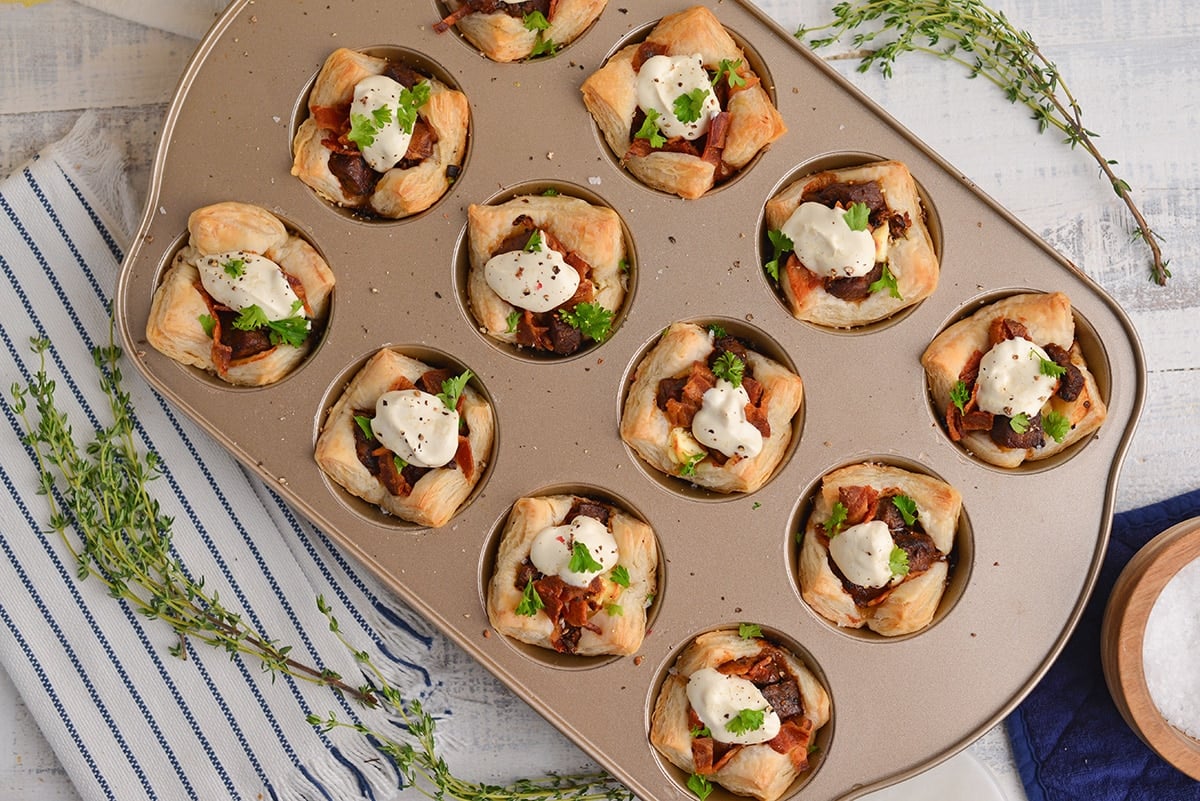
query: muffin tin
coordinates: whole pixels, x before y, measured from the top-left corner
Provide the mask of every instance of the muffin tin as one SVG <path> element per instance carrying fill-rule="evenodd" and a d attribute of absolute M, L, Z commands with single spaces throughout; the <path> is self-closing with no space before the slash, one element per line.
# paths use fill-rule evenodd
<path fill-rule="evenodd" d="M 154 386 L 513 690 L 646 801 L 690 797 L 683 775 L 655 753 L 646 737 L 657 688 L 680 651 L 701 632 L 751 621 L 804 657 L 831 693 L 833 712 L 810 770 L 788 794 L 800 799 L 849 799 L 922 770 L 969 744 L 1003 717 L 1036 682 L 1065 642 L 1090 592 L 1108 536 L 1117 475 L 1144 398 L 1142 354 L 1128 319 L 1100 289 L 755 8 L 732 0 L 706 0 L 771 88 L 790 131 L 732 181 L 691 202 L 645 188 L 618 166 L 581 102 L 579 85 L 611 53 L 646 33 L 661 15 L 687 7 L 639 0 L 610 5 L 591 28 L 553 58 L 513 64 L 490 63 L 458 35 L 431 30 L 444 9 L 425 0 L 237 0 L 218 20 L 190 63 L 164 123 L 146 215 L 119 277 L 116 314 L 128 355 Z M 260 204 L 312 242 L 338 277 L 324 338 L 301 368 L 269 388 L 241 389 L 171 361 L 147 345 L 144 332 L 153 289 L 185 237 L 189 212 L 222 199 Z M 1056 290 L 1072 297 L 1082 344 L 1109 406 L 1109 419 L 1092 440 L 1032 468 L 1004 471 L 982 464 L 947 440 L 929 400 L 919 356 L 938 330 L 989 300 L 1014 292 Z M 304 112 L 305 94 L 326 56 L 337 46 L 405 52 L 467 93 L 473 114 L 466 163 L 449 193 L 427 211 L 400 221 L 365 220 L 329 206 L 289 173 L 291 137 Z M 931 297 L 891 319 L 852 332 L 822 329 L 791 318 L 760 267 L 770 256 L 763 223 L 765 201 L 800 174 L 880 158 L 906 162 L 920 186 L 942 261 L 941 284 Z M 483 601 L 500 529 L 517 497 L 565 491 L 596 495 L 641 515 L 655 529 L 662 559 L 649 633 L 637 657 L 580 659 L 524 646 L 489 630 Z M 794 444 L 770 482 L 752 495 L 719 496 L 655 473 L 618 439 L 620 404 L 638 360 L 668 323 L 681 319 L 720 323 L 796 369 L 806 387 Z M 929 629 L 894 641 L 835 629 L 799 598 L 796 540 L 822 476 L 838 466 L 871 459 L 934 474 L 964 495 L 957 564 L 943 604 Z M 379 347 L 397 347 L 432 364 L 471 368 L 497 414 L 497 441 L 483 482 L 448 526 L 427 530 L 387 517 L 340 490 L 316 467 L 313 448 L 323 417 L 353 373 Z M 621 215 L 630 245 L 630 294 L 609 340 L 566 359 L 544 358 L 500 346 L 479 333 L 464 298 L 466 206 L 549 188 L 605 203 Z"/>

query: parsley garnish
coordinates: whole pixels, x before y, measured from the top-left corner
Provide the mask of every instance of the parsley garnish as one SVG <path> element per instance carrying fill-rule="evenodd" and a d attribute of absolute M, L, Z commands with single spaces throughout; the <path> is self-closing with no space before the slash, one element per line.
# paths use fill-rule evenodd
<path fill-rule="evenodd" d="M 350 113 L 351 131 L 345 136 L 348 140 L 355 143 L 361 149 L 373 145 L 375 138 L 383 128 L 392 118 L 392 112 L 390 106 L 384 105 L 367 114 Z"/>
<path fill-rule="evenodd" d="M 212 338 L 215 328 L 216 321 L 213 317 L 207 314 L 202 314 L 198 316 L 198 320 L 206 336 Z"/>
<path fill-rule="evenodd" d="M 679 476 L 694 476 L 696 465 L 706 457 L 707 453 L 698 453 L 689 455 L 684 463 L 680 465 Z"/>
<path fill-rule="evenodd" d="M 706 801 L 707 797 L 711 794 L 713 787 L 707 778 L 698 774 L 691 774 L 687 782 L 688 788 L 697 795 L 700 801 Z"/>
<path fill-rule="evenodd" d="M 712 81 L 713 87 L 720 81 L 722 77 L 726 77 L 730 88 L 745 86 L 747 81 L 737 72 L 743 62 L 741 58 L 733 61 L 727 59 L 721 59 L 715 76 Z"/>
<path fill-rule="evenodd" d="M 894 505 L 901 513 L 906 525 L 912 526 L 916 520 L 918 513 L 917 507 L 915 501 L 910 497 L 906 495 L 897 495 L 892 497 L 892 501 Z"/>
<path fill-rule="evenodd" d="M 1061 444 L 1071 429 L 1071 424 L 1069 420 L 1066 416 L 1054 411 L 1047 411 L 1042 418 L 1042 426 L 1044 433 L 1053 438 L 1057 442 Z"/>
<path fill-rule="evenodd" d="M 870 212 L 869 207 L 861 201 L 852 203 L 847 211 L 843 214 L 843 218 L 851 230 L 858 231 L 867 231 Z"/>
<path fill-rule="evenodd" d="M 659 113 L 653 109 L 647 109 L 645 119 L 638 131 L 634 134 L 634 138 L 639 138 L 648 140 L 651 148 L 657 149 L 662 147 L 666 141 L 657 124 Z"/>
<path fill-rule="evenodd" d="M 698 725 L 692 727 L 689 732 L 690 736 L 694 738 L 711 736 L 711 732 L 707 726 Z"/>
<path fill-rule="evenodd" d="M 620 259 L 618 264 L 619 270 L 623 273 L 628 273 L 630 265 L 627 259 L 623 258 Z"/>
<path fill-rule="evenodd" d="M 725 729 L 735 735 L 750 732 L 762 728 L 766 713 L 761 709 L 741 709 L 737 715 L 725 723 Z"/>
<path fill-rule="evenodd" d="M 899 292 L 897 279 L 891 272 L 885 263 L 882 267 L 882 273 L 880 278 L 876 281 L 871 283 L 868 289 L 872 294 L 883 289 L 887 289 L 892 298 L 899 299 L 903 299 L 901 293 Z"/>
<path fill-rule="evenodd" d="M 1035 351 L 1031 348 L 1030 353 L 1030 358 L 1039 360 L 1039 371 L 1041 375 L 1057 378 L 1066 373 L 1066 369 L 1052 360 L 1042 357 Z"/>
<path fill-rule="evenodd" d="M 400 472 L 409 465 L 407 462 L 397 455 L 393 454 L 393 463 L 397 471 Z"/>
<path fill-rule="evenodd" d="M 534 253 L 543 251 L 543 240 L 540 230 L 535 229 L 531 234 L 523 248 L 524 252 Z"/>
<path fill-rule="evenodd" d="M 585 543 L 576 541 L 573 545 L 571 558 L 568 564 L 568 568 L 571 572 L 578 573 L 595 573 L 603 570 L 603 565 L 593 557 L 591 552 Z"/>
<path fill-rule="evenodd" d="M 521 313 L 517 311 L 513 311 L 506 316 L 506 333 L 512 333 L 516 331 L 521 317 Z"/>
<path fill-rule="evenodd" d="M 354 415 L 353 419 L 368 441 L 375 439 L 373 431 L 372 422 L 371 418 L 361 415 Z"/>
<path fill-rule="evenodd" d="M 747 623 L 740 623 L 738 631 L 739 637 L 743 639 L 749 639 L 762 637 L 761 627 L 757 624 Z"/>
<path fill-rule="evenodd" d="M 545 39 L 540 31 L 536 40 L 530 54 L 530 58 L 546 55 L 554 55 L 557 50 L 557 45 L 550 39 Z"/>
<path fill-rule="evenodd" d="M 832 507 L 829 519 L 823 525 L 827 537 L 831 537 L 837 534 L 846 520 L 849 511 L 841 501 L 836 501 Z"/>
<path fill-rule="evenodd" d="M 535 10 L 523 16 L 523 24 L 526 29 L 532 31 L 541 31 L 549 28 L 549 22 L 545 16 L 539 11 Z"/>
<path fill-rule="evenodd" d="M 906 576 L 909 572 L 909 560 L 907 552 L 898 546 L 894 546 L 889 557 L 889 568 L 892 575 L 898 577 Z"/>
<path fill-rule="evenodd" d="M 964 407 L 970 398 L 970 393 L 965 382 L 959 379 L 952 388 L 950 394 L 950 398 L 953 404 L 959 409 L 960 413 L 965 411 Z"/>
<path fill-rule="evenodd" d="M 522 595 L 522 598 L 515 610 L 516 614 L 524 616 L 535 616 L 537 612 L 543 608 L 544 604 L 542 600 L 534 587 L 532 580 L 528 580 Z"/>
<path fill-rule="evenodd" d="M 700 118 L 704 103 L 709 92 L 702 88 L 698 88 L 677 97 L 673 103 L 674 115 L 681 123 L 689 123 L 694 122 Z"/>
<path fill-rule="evenodd" d="M 604 606 L 605 612 L 611 616 L 623 616 L 623 608 L 621 605 L 614 603 L 609 603 Z"/>
<path fill-rule="evenodd" d="M 309 322 L 303 315 L 272 321 L 267 319 L 264 311 L 258 305 L 252 305 L 243 309 L 233 323 L 234 329 L 250 331 L 266 327 L 271 345 L 287 344 L 297 348 L 303 343 L 309 332 Z M 297 310 L 299 300 L 293 306 L 293 311 Z"/>
<path fill-rule="evenodd" d="M 240 258 L 233 258 L 223 263 L 222 266 L 226 274 L 233 278 L 238 278 L 245 274 L 245 261 Z"/>
<path fill-rule="evenodd" d="M 726 380 L 735 388 L 740 387 L 744 376 L 745 364 L 739 356 L 726 350 L 716 361 L 713 366 L 713 373 L 719 378 Z"/>
<path fill-rule="evenodd" d="M 794 250 L 794 244 L 790 238 L 780 230 L 772 230 L 767 233 L 773 249 L 773 258 L 764 265 L 764 269 L 774 281 L 779 282 L 779 260 L 784 254 Z"/>
<path fill-rule="evenodd" d="M 715 339 L 719 339 L 725 337 L 727 334 L 726 330 L 720 325 L 715 323 L 711 323 L 705 326 Z"/>
<path fill-rule="evenodd" d="M 610 336 L 613 317 L 613 312 L 597 303 L 584 302 L 577 304 L 573 310 L 562 309 L 559 313 L 563 320 L 586 336 L 597 342 L 603 342 Z"/>
<path fill-rule="evenodd" d="M 1025 434 L 1030 425 L 1030 422 L 1027 414 L 1023 413 L 1019 413 L 1010 419 L 1009 424 L 1013 431 L 1019 434 Z"/>
<path fill-rule="evenodd" d="M 610 579 L 617 585 L 627 588 L 630 586 L 630 579 L 627 568 L 619 564 L 611 570 Z"/>
<path fill-rule="evenodd" d="M 406 134 L 411 134 L 415 125 L 419 109 L 428 102 L 431 91 L 431 84 L 427 79 L 416 84 L 410 89 L 403 89 L 400 93 L 396 113 L 396 122 Z"/>
<path fill-rule="evenodd" d="M 560 192 L 555 188 L 551 187 L 544 190 L 541 194 L 545 197 L 554 197 L 559 196 Z"/>
<path fill-rule="evenodd" d="M 444 380 L 441 385 L 441 392 L 437 394 L 437 397 L 442 400 L 446 407 L 452 410 L 456 409 L 459 397 L 462 395 L 468 382 L 473 375 L 469 369 L 457 376 Z"/>

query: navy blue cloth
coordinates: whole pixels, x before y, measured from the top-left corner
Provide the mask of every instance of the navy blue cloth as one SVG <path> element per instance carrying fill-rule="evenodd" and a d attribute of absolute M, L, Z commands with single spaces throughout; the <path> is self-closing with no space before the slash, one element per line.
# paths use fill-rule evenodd
<path fill-rule="evenodd" d="M 1200 783 L 1169 765 L 1140 740 L 1120 715 L 1109 694 L 1101 666 L 1100 635 L 1105 607 L 1115 582 L 1131 557 L 1153 537 L 1179 522 L 1200 515 L 1200 489 L 1159 503 L 1116 515 L 1109 544 L 1094 592 L 1064 650 L 1038 685 L 1005 721 L 1018 767 L 1029 801 L 1200 801 Z"/>

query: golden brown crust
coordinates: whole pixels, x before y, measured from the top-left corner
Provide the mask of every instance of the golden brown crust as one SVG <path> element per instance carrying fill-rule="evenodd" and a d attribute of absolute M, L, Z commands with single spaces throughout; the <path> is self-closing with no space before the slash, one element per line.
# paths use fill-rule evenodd
<path fill-rule="evenodd" d="M 311 351 L 315 338 L 311 335 L 299 348 L 281 343 L 252 358 L 238 361 L 222 373 L 212 358 L 213 341 L 200 322 L 210 311 L 204 295 L 197 287 L 200 278 L 198 266 L 203 256 L 238 251 L 245 251 L 269 258 L 301 283 L 315 329 L 320 329 L 327 318 L 334 277 L 327 264 L 306 241 L 288 231 L 280 220 L 262 208 L 244 203 L 227 201 L 197 209 L 188 217 L 189 241 L 175 256 L 153 297 L 146 330 L 147 341 L 165 355 L 181 363 L 206 370 L 235 385 L 262 386 L 276 382 L 293 370 Z"/>
<path fill-rule="evenodd" d="M 488 58 L 503 63 L 521 60 L 530 56 L 538 40 L 539 31 L 527 29 L 521 18 L 498 12 L 488 14 L 473 11 L 457 21 L 456 28 Z M 607 0 L 557 0 L 552 17 L 548 19 L 549 27 L 540 32 L 542 41 L 553 42 L 557 49 L 570 43 L 597 19 L 606 6 Z M 452 12 L 465 4 L 462 0 L 447 0 L 447 5 Z"/>
<path fill-rule="evenodd" d="M 402 519 L 425 526 L 438 527 L 446 524 L 463 504 L 481 477 L 490 458 L 494 434 L 494 416 L 490 405 L 469 383 L 464 390 L 462 414 L 468 427 L 468 438 L 474 462 L 472 473 L 468 476 L 456 465 L 429 470 L 415 484 L 407 496 L 394 495 L 357 459 L 354 414 L 359 410 L 373 410 L 377 399 L 392 388 L 397 379 L 403 377 L 414 383 L 432 368 L 417 360 L 386 348 L 373 355 L 353 378 L 328 414 L 316 445 L 315 458 L 319 466 L 331 479 L 351 493 Z"/>
<path fill-rule="evenodd" d="M 798 319 L 826 326 L 844 328 L 859 326 L 884 319 L 928 297 L 936 288 L 939 276 L 939 266 L 916 185 L 906 166 L 899 162 L 886 161 L 808 175 L 790 184 L 766 204 L 766 222 L 770 231 L 779 230 L 798 207 L 806 190 L 814 184 L 878 182 L 889 209 L 894 213 L 907 214 L 910 224 L 903 236 L 889 239 L 886 264 L 897 280 L 898 298 L 885 291 L 874 292 L 864 300 L 843 300 L 824 290 L 819 281 L 793 282 L 787 279 L 782 262 L 780 266 L 780 284 L 793 315 Z"/>
<path fill-rule="evenodd" d="M 876 606 L 858 606 L 829 565 L 828 549 L 822 540 L 823 524 L 829 519 L 841 487 L 870 486 L 882 493 L 891 489 L 916 501 L 920 523 L 941 553 L 949 555 L 953 548 L 962 503 L 960 493 L 948 484 L 930 476 L 887 465 L 864 463 L 841 468 L 825 476 L 812 513 L 807 522 L 800 554 L 799 573 L 802 597 L 816 612 L 837 625 L 852 628 L 867 627 L 884 636 L 896 636 L 920 630 L 931 622 L 943 595 L 948 577 L 948 566 L 945 561 L 937 562 L 926 571 L 903 582 Z"/>
<path fill-rule="evenodd" d="M 607 582 L 606 586 L 614 593 L 611 602 L 621 607 L 620 615 L 601 608 L 589 621 L 599 628 L 599 632 L 583 629 L 574 652 L 579 655 L 632 654 L 640 648 L 645 634 L 648 599 L 655 594 L 657 577 L 657 547 L 652 529 L 644 522 L 615 507 L 610 507 L 609 528 L 617 543 L 620 563 L 628 571 L 629 587 L 623 587 Z M 552 638 L 553 623 L 543 610 L 532 616 L 520 615 L 516 610 L 522 599 L 522 589 L 516 586 L 517 571 L 529 556 L 534 541 L 540 532 L 549 527 L 562 524 L 576 499 L 571 494 L 521 498 L 515 503 L 504 530 L 487 596 L 487 609 L 490 621 L 496 630 L 517 640 L 553 650 Z"/>
<path fill-rule="evenodd" d="M 657 750 L 673 764 L 689 774 L 696 772 L 691 747 L 691 727 L 688 716 L 689 704 L 686 694 L 687 680 L 692 673 L 706 667 L 716 668 L 732 660 L 757 655 L 761 649 L 761 640 L 741 638 L 736 631 L 721 630 L 699 635 L 682 653 L 661 688 L 651 718 L 650 740 Z M 776 752 L 766 743 L 741 747 L 729 762 L 708 777 L 732 792 L 757 798 L 761 801 L 773 801 L 783 794 L 799 774 L 788 755 Z M 804 709 L 803 716 L 811 721 L 814 733 L 830 720 L 830 699 L 824 688 L 808 668 L 793 654 L 781 648 L 791 672 L 797 679 Z"/>
<path fill-rule="evenodd" d="M 749 86 L 734 94 L 729 104 L 730 125 L 722 158 L 734 170 L 742 168 L 759 152 L 783 135 L 787 130 L 782 118 L 750 68 L 743 52 L 709 9 L 698 6 L 662 18 L 645 41 L 664 45 L 667 55 L 700 55 L 705 69 L 716 72 L 722 60 L 742 61 Z M 631 144 L 630 133 L 637 107 L 634 59 L 641 44 L 633 44 L 617 52 L 598 70 L 587 78 L 582 86 L 583 99 L 613 153 L 618 155 L 627 169 L 646 185 L 690 199 L 698 198 L 714 185 L 715 165 L 691 154 L 655 151 L 645 155 L 627 155 Z"/>
<path fill-rule="evenodd" d="M 994 442 L 987 431 L 967 431 L 960 443 L 983 461 L 1002 467 L 1016 467 L 1027 461 L 1045 459 L 1088 437 L 1101 426 L 1107 414 L 1107 408 L 1075 338 L 1074 319 L 1069 299 L 1064 293 L 1032 293 L 1010 296 L 985 307 L 945 329 L 928 346 L 921 358 L 936 408 L 942 416 L 950 404 L 950 394 L 964 367 L 976 351 L 986 353 L 989 348 L 989 327 L 996 318 L 1007 318 L 1022 323 L 1028 330 L 1031 341 L 1042 347 L 1054 342 L 1070 352 L 1070 361 L 1083 373 L 1084 387 L 1075 401 L 1064 401 L 1055 394 L 1043 408 L 1043 413 L 1052 410 L 1066 417 L 1073 426 L 1060 444 L 1047 435 L 1041 448 L 1018 449 L 1002 447 Z"/>
<path fill-rule="evenodd" d="M 387 60 L 341 47 L 330 55 L 319 73 L 309 97 L 309 117 L 300 125 L 293 143 L 293 164 L 291 172 L 323 198 L 339 206 L 366 209 L 382 217 L 396 219 L 412 215 L 429 208 L 447 191 L 452 181 L 447 170 L 461 166 L 464 158 L 469 121 L 469 104 L 464 94 L 447 86 L 433 77 L 428 77 L 431 86 L 429 99 L 419 110 L 420 117 L 426 121 L 438 136 L 432 154 L 411 168 L 394 167 L 383 174 L 371 195 L 349 193 L 330 169 L 329 160 L 332 152 L 322 141 L 337 139 L 338 132 L 322 125 L 317 118 L 318 110 L 348 108 L 357 83 L 368 76 L 382 74 L 387 66 Z M 327 120 L 327 111 L 320 118 Z"/>
<path fill-rule="evenodd" d="M 693 323 L 672 323 L 639 365 L 625 401 L 620 427 L 621 438 L 650 465 L 669 475 L 677 476 L 688 455 L 681 447 L 691 438 L 690 432 L 673 427 L 657 404 L 658 385 L 661 380 L 686 375 L 694 362 L 706 360 L 713 350 L 713 339 L 706 329 Z M 764 438 L 762 451 L 753 458 L 732 460 L 719 467 L 707 458 L 695 466 L 694 473 L 684 479 L 702 487 L 721 492 L 750 492 L 762 486 L 779 465 L 792 436 L 792 419 L 799 410 L 803 396 L 802 380 L 782 365 L 751 350 L 748 357 L 754 376 L 764 386 L 764 401 L 771 434 Z"/>

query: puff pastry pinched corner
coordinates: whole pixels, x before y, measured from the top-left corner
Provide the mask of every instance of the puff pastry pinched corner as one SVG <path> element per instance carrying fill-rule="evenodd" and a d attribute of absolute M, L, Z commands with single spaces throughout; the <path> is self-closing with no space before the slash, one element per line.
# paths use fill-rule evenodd
<path fill-rule="evenodd" d="M 491 60 L 504 63 L 546 54 L 552 54 L 575 39 L 598 18 L 608 0 L 534 0 L 518 3 L 497 3 L 493 0 L 446 0 L 451 13 L 432 27 L 440 34 L 454 26 Z"/>

